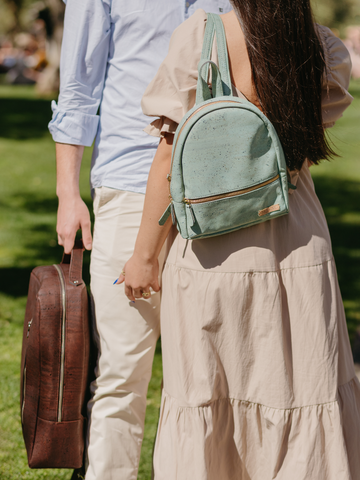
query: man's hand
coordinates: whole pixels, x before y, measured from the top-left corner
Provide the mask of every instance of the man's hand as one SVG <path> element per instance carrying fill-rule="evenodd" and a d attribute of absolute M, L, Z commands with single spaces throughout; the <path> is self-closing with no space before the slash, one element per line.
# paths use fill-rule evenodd
<path fill-rule="evenodd" d="M 79 188 L 79 179 L 81 163 L 84 147 L 82 146 L 56 143 L 56 150 L 57 174 L 57 195 L 59 200 L 57 224 L 58 243 L 63 246 L 66 254 L 71 253 L 74 243 L 77 230 L 81 229 L 83 242 L 86 249 L 91 249 L 92 244 L 90 214 L 86 205 L 81 198 Z"/>
<path fill-rule="evenodd" d="M 58 236 L 58 243 L 64 247 L 65 253 L 70 253 L 74 245 L 77 230 L 81 229 L 83 243 L 86 249 L 90 250 L 92 246 L 91 225 L 89 210 L 80 196 L 70 197 L 66 197 L 62 198 L 59 198 L 58 212 L 57 217 L 57 225 L 56 229 Z"/>

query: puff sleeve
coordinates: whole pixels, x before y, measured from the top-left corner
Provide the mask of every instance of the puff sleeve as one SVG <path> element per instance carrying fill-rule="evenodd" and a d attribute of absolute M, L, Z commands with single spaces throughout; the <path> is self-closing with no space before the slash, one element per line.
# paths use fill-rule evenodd
<path fill-rule="evenodd" d="M 318 31 L 324 48 L 326 67 L 323 79 L 322 92 L 322 108 L 323 124 L 325 128 L 329 128 L 333 126 L 337 120 L 341 117 L 344 111 L 351 103 L 353 99 L 347 90 L 349 86 L 351 71 L 351 64 L 350 55 L 347 49 L 341 40 L 335 36 L 331 30 L 327 27 L 318 25 Z"/>
<path fill-rule="evenodd" d="M 198 75 L 197 66 L 201 56 L 201 52 L 207 16 L 204 10 L 200 9 L 186 21 L 177 28 L 172 35 L 167 56 L 161 65 L 156 75 L 145 91 L 141 104 L 144 114 L 158 118 L 145 128 L 145 132 L 151 135 L 160 137 L 167 133 L 174 133 L 182 118 L 195 105 L 196 88 Z M 353 99 L 347 90 L 349 85 L 351 70 L 351 63 L 349 53 L 342 41 L 333 34 L 329 28 L 318 25 L 318 32 L 324 48 L 326 67 L 324 74 L 322 88 L 322 111 L 324 128 L 330 128 L 342 116 L 343 112 L 351 103 Z M 217 52 L 214 47 L 211 59 L 217 63 Z"/>
<path fill-rule="evenodd" d="M 171 37 L 168 54 L 159 68 L 158 72 L 145 91 L 141 104 L 144 115 L 159 117 L 143 130 L 147 133 L 154 136 L 163 136 L 165 132 L 174 133 L 185 113 L 195 105 L 196 88 L 198 75 L 197 66 L 200 59 L 207 16 L 204 10 L 199 9 L 187 20 L 176 29 Z"/>

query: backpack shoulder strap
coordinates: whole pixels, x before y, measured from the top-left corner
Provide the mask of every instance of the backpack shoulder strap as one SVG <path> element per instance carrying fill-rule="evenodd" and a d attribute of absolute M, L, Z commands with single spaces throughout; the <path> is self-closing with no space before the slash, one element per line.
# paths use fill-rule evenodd
<path fill-rule="evenodd" d="M 232 94 L 231 81 L 228 56 L 227 46 L 225 32 L 224 28 L 223 23 L 219 15 L 215 14 L 208 14 L 212 19 L 214 23 L 216 35 L 219 68 L 221 76 L 223 87 L 223 91 L 224 95 L 228 96 Z"/>
<path fill-rule="evenodd" d="M 227 50 L 225 33 L 222 21 L 218 15 L 214 14 L 208 13 L 201 56 L 198 68 L 199 73 L 196 96 L 196 104 L 200 103 L 213 97 L 226 95 L 228 96 L 232 94 L 230 73 Z M 219 69 L 214 63 L 210 61 L 215 33 L 217 44 Z M 212 96 L 207 84 L 209 72 L 209 63 L 212 68 L 213 95 Z M 207 64 L 205 75 L 203 75 L 204 70 L 203 67 Z"/>

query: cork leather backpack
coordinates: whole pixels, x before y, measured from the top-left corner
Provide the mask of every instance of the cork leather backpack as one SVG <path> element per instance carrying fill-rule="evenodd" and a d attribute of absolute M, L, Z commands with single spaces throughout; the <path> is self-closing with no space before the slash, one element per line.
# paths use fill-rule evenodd
<path fill-rule="evenodd" d="M 227 233 L 288 214 L 288 187 L 286 162 L 282 146 L 274 127 L 267 117 L 254 105 L 246 100 L 232 95 L 231 82 L 225 34 L 222 21 L 218 15 L 208 14 L 201 59 L 198 68 L 199 72 L 196 95 L 196 104 L 183 118 L 175 133 L 172 154 L 171 172 L 168 176 L 170 187 L 170 203 L 159 222 L 160 226 L 164 224 L 170 214 L 182 237 L 188 239 L 200 239 Z M 210 60 L 215 32 L 217 45 L 219 66 Z M 212 72 L 211 90 L 208 85 L 209 64 Z"/>

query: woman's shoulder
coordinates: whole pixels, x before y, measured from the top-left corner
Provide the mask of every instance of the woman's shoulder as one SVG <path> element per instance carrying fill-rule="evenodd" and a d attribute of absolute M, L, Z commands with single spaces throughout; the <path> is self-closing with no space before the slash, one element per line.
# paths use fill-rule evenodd
<path fill-rule="evenodd" d="M 202 9 L 197 9 L 195 13 L 177 27 L 174 31 L 171 38 L 170 44 L 170 48 L 175 47 L 177 43 L 181 48 L 185 43 L 185 45 L 193 43 L 195 41 L 202 43 L 205 27 L 207 19 L 207 13 Z"/>

